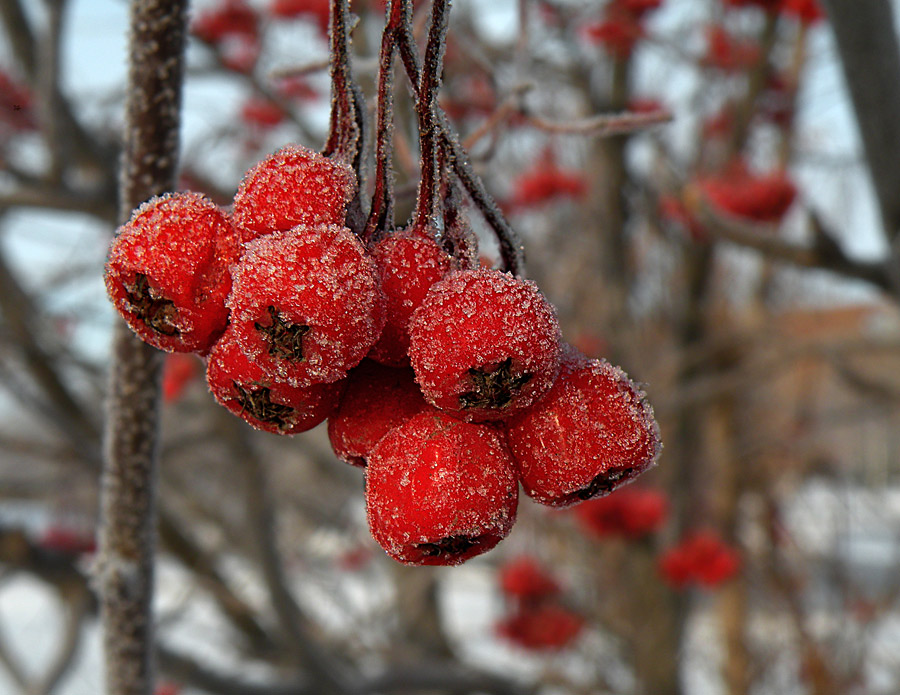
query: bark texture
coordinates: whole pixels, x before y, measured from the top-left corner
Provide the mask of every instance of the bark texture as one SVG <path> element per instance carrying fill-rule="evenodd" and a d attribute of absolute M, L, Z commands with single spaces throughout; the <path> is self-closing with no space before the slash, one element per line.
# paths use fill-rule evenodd
<path fill-rule="evenodd" d="M 103 471 L 101 553 L 98 569 L 104 636 L 106 691 L 109 695 L 149 695 L 153 689 L 153 644 L 152 605 L 154 578 L 155 524 L 155 499 L 161 353 L 140 341 L 122 322 L 114 333 Z M 119 197 L 119 220 L 123 223 L 143 200 L 175 188 L 187 0 L 134 0 L 131 9 L 130 61 Z"/>

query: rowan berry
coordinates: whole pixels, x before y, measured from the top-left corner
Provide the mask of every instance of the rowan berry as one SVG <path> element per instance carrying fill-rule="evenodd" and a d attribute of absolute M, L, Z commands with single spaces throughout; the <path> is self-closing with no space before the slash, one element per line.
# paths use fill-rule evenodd
<path fill-rule="evenodd" d="M 302 227 L 261 237 L 248 244 L 241 260 L 235 267 L 233 289 L 228 301 L 235 338 L 250 360 L 258 364 L 275 379 L 298 387 L 339 380 L 363 359 L 379 336 L 383 321 L 379 283 L 374 262 L 366 254 L 358 238 L 347 229 L 336 225 L 322 225 L 314 227 Z"/>
<path fill-rule="evenodd" d="M 739 571 L 740 559 L 736 551 L 721 540 L 717 534 L 708 530 L 696 530 L 689 533 L 675 546 L 666 551 L 659 559 L 659 570 L 664 580 L 675 589 L 682 589 L 691 584 L 697 584 L 710 588 L 714 588 L 731 578 Z"/>
<path fill-rule="evenodd" d="M 664 494 L 660 491 L 647 488 L 639 488 L 633 486 L 619 490 L 605 497 L 588 500 L 574 508 L 575 517 L 584 532 L 589 535 L 598 538 L 617 536 L 632 540 L 641 538 L 658 530 L 665 521 L 668 513 L 668 502 Z"/>
<path fill-rule="evenodd" d="M 312 225 L 343 224 L 347 205 L 355 193 L 357 183 L 354 171 L 347 165 L 306 148 L 292 145 L 285 147 L 258 163 L 246 173 L 234 198 L 233 221 L 240 231 L 245 242 L 262 235 L 277 231 L 285 231 L 300 225 Z"/>
<path fill-rule="evenodd" d="M 337 407 L 345 386 L 344 381 L 300 387 L 292 386 L 274 378 L 261 367 L 249 360 L 241 350 L 233 332 L 228 330 L 210 351 L 207 367 L 207 383 L 216 401 L 257 429 L 283 435 L 295 434 L 309 430 L 325 420 Z"/>
<path fill-rule="evenodd" d="M 445 413 L 430 408 L 390 431 L 371 451 L 366 470 L 366 493 L 367 513 L 372 536 L 391 557 L 403 563 L 417 565 L 455 565 L 491 549 L 509 533 L 515 521 L 518 489 L 512 462 L 493 426 L 461 422 Z"/>
<path fill-rule="evenodd" d="M 385 324 L 382 334 L 369 356 L 373 359 L 384 364 L 395 366 L 408 365 L 409 333 L 408 325 L 411 316 L 421 303 L 430 287 L 449 273 L 451 268 L 451 258 L 437 243 L 434 239 L 421 232 L 407 231 L 390 235 L 377 242 L 371 252 L 378 266 L 381 278 L 381 285 L 385 298 Z"/>
<path fill-rule="evenodd" d="M 502 419 L 531 405 L 547 392 L 552 385 L 559 366 L 560 331 L 554 310 L 534 284 L 496 270 L 478 269 L 457 271 L 433 285 L 410 321 L 410 359 L 418 382 L 427 400 L 439 408 L 467 420 L 481 421 Z"/>
<path fill-rule="evenodd" d="M 560 586 L 544 567 L 533 558 L 524 554 L 505 564 L 501 567 L 499 575 L 500 587 L 504 594 L 521 602 L 530 603 L 552 597 L 560 592 Z"/>
<path fill-rule="evenodd" d="M 521 609 L 499 622 L 496 627 L 498 635 L 520 647 L 529 650 L 559 650 L 571 645 L 584 629 L 584 619 L 579 615 L 561 606 L 553 604 L 542 604 Z"/>
<path fill-rule="evenodd" d="M 526 493 L 540 503 L 561 507 L 606 494 L 632 479 L 654 464 L 661 448 L 657 424 L 644 394 L 621 369 L 601 360 L 590 360 L 570 347 L 566 351 L 560 375 L 548 395 L 529 410 L 506 424 L 507 443 L 516 462 L 520 480 Z"/>
<path fill-rule="evenodd" d="M 370 451 L 386 433 L 428 407 L 417 386 L 411 369 L 388 367 L 367 359 L 349 373 L 347 388 L 337 410 L 328 422 L 328 434 L 334 452 L 341 459 L 354 465 L 364 467 Z"/>
<path fill-rule="evenodd" d="M 129 326 L 145 341 L 161 349 L 176 352 L 205 352 L 225 329 L 228 319 L 225 301 L 231 287 L 230 267 L 240 255 L 239 238 L 224 212 L 211 201 L 198 193 L 184 192 L 155 197 L 139 207 L 113 240 L 106 268 L 105 280 L 108 295 Z"/>

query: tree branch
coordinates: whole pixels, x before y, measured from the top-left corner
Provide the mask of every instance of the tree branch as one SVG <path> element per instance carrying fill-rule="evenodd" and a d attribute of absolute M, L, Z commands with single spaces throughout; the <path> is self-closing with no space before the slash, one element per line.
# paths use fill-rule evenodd
<path fill-rule="evenodd" d="M 101 593 L 107 694 L 112 695 L 150 695 L 153 689 L 152 628 L 153 569 L 155 546 L 155 507 L 161 353 L 138 340 L 122 322 L 118 322 L 114 333 L 108 411 L 106 456 L 103 476 L 101 552 L 97 569 Z M 120 221 L 126 220 L 134 208 L 152 196 L 175 188 L 187 11 L 187 0 L 134 0 L 131 10 L 130 60 L 126 106 L 125 137 L 120 188 Z"/>

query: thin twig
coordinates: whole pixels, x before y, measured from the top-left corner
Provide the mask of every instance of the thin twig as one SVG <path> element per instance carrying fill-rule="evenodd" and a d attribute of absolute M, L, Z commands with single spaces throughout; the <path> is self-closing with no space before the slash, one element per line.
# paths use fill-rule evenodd
<path fill-rule="evenodd" d="M 428 225 L 433 226 L 439 193 L 438 140 L 437 134 L 438 126 L 436 114 L 437 104 L 437 94 L 441 84 L 443 67 L 443 58 L 449 21 L 450 0 L 433 0 L 431 17 L 423 64 L 416 96 L 416 111 L 419 133 L 421 173 L 413 226 L 418 229 L 425 229 Z"/>
<path fill-rule="evenodd" d="M 467 153 L 459 143 L 459 139 L 442 110 L 436 107 L 436 118 L 440 133 L 441 147 L 444 151 L 448 165 L 452 169 L 498 239 L 504 270 L 522 277 L 525 273 L 525 261 L 523 244 L 472 167 Z M 408 27 L 404 27 L 404 31 L 398 36 L 398 50 L 407 75 L 416 93 L 421 79 L 421 70 L 414 40 Z"/>

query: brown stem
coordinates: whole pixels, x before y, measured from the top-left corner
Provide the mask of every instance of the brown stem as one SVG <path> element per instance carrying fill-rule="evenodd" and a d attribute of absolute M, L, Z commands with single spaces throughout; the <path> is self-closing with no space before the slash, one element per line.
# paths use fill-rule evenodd
<path fill-rule="evenodd" d="M 102 497 L 101 549 L 97 568 L 103 623 L 107 695 L 148 695 L 153 691 L 152 620 L 156 512 L 155 507 L 161 353 L 138 340 L 121 322 L 116 325 L 113 343 Z M 187 0 L 134 0 L 131 10 L 130 58 L 126 107 L 124 152 L 120 185 L 120 220 L 125 221 L 134 207 L 153 196 L 175 188 L 187 11 Z"/>
<path fill-rule="evenodd" d="M 409 4 L 401 0 L 390 0 L 386 9 L 387 19 L 383 32 L 379 60 L 379 69 L 377 89 L 375 159 L 376 167 L 372 205 L 363 237 L 366 241 L 374 241 L 383 232 L 393 227 L 394 210 L 393 153 L 394 120 L 393 97 L 393 61 L 396 48 L 396 26 L 409 21 Z"/>
<path fill-rule="evenodd" d="M 436 115 L 437 103 L 437 94 L 441 85 L 446 37 L 449 21 L 449 10 L 450 0 L 434 0 L 431 15 L 431 21 L 417 93 L 416 108 L 418 122 L 420 149 L 421 177 L 414 218 L 414 226 L 423 230 L 433 219 L 439 194 L 439 171 L 437 159 L 438 131 L 438 123 Z"/>
<path fill-rule="evenodd" d="M 446 116 L 440 108 L 436 106 L 435 113 L 440 141 L 440 146 L 449 165 L 497 237 L 504 269 L 515 275 L 524 276 L 525 271 L 524 247 L 516 232 L 512 228 L 470 163 L 468 155 L 460 143 Z M 403 65 L 416 93 L 421 80 L 421 70 L 414 40 L 409 26 L 405 26 L 398 37 L 398 49 Z"/>
<path fill-rule="evenodd" d="M 357 162 L 360 147 L 361 131 L 357 116 L 355 87 L 351 72 L 349 39 L 347 18 L 349 13 L 348 0 L 332 0 L 330 16 L 330 65 L 332 97 L 329 135 L 322 154 L 339 157 L 351 165 Z"/>

